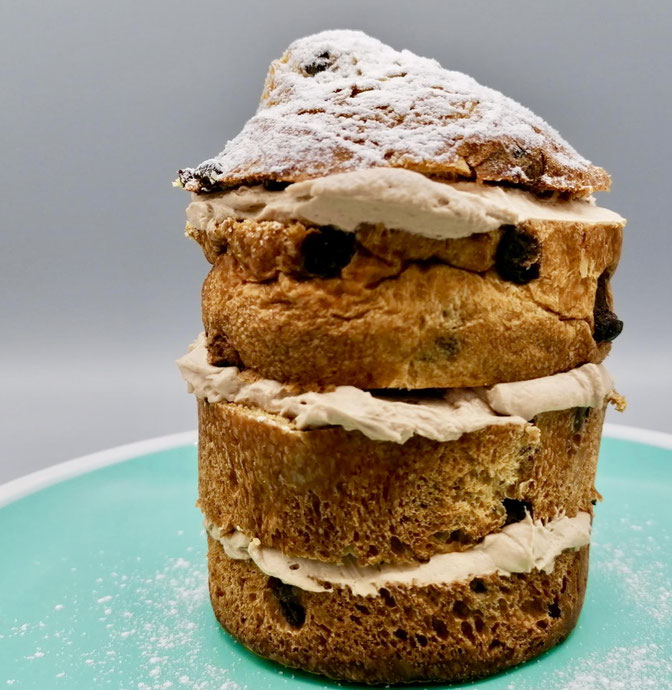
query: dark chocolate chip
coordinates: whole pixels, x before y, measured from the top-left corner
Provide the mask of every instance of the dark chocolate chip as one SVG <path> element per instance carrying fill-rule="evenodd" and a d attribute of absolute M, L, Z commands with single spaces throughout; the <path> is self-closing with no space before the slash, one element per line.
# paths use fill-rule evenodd
<path fill-rule="evenodd" d="M 283 181 L 269 179 L 263 181 L 262 184 L 263 188 L 269 191 L 281 191 L 285 189 L 290 186 L 291 182 Z"/>
<path fill-rule="evenodd" d="M 587 420 L 590 415 L 592 408 L 590 407 L 575 407 L 574 410 L 574 414 L 572 424 L 573 432 L 576 433 L 580 432 Z"/>
<path fill-rule="evenodd" d="M 319 54 L 313 62 L 307 64 L 302 67 L 303 71 L 309 76 L 313 76 L 318 73 L 326 70 L 331 65 L 331 54 L 327 51 L 322 52 L 324 53 Z"/>
<path fill-rule="evenodd" d="M 351 261 L 356 249 L 356 238 L 354 233 L 344 232 L 330 226 L 324 226 L 317 232 L 309 234 L 303 242 L 302 249 L 304 260 L 304 268 L 308 273 L 325 278 L 330 278 L 339 276 L 342 269 Z"/>
<path fill-rule="evenodd" d="M 608 272 L 605 271 L 598 279 L 594 308 L 594 324 L 593 337 L 596 342 L 609 342 L 615 339 L 622 331 L 623 327 L 623 323 L 609 307 L 608 291 L 609 277 Z"/>
<path fill-rule="evenodd" d="M 503 233 L 496 250 L 495 259 L 496 270 L 503 279 L 518 284 L 526 284 L 539 277 L 540 265 L 540 249 L 538 239 L 511 225 L 502 226 Z"/>
<path fill-rule="evenodd" d="M 516 499 L 505 498 L 502 503 L 506 511 L 507 516 L 505 526 L 517 522 L 524 520 L 527 512 L 532 516 L 532 507 L 530 502 Z"/>
<path fill-rule="evenodd" d="M 296 628 L 301 628 L 305 621 L 306 616 L 305 609 L 298 600 L 294 587 L 283 583 L 280 579 L 273 577 L 269 577 L 268 586 L 278 602 L 281 612 L 291 627 Z"/>

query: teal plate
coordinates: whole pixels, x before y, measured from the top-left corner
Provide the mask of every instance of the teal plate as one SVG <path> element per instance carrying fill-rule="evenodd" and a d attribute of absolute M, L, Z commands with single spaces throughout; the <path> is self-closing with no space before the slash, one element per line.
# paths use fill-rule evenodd
<path fill-rule="evenodd" d="M 193 434 L 183 434 L 98 453 L 0 486 L 0 630 L 0 686 L 34 690 L 112 688 L 128 690 L 216 690 L 355 687 L 296 672 L 254 656 L 221 630 L 211 612 L 207 591 L 205 545 L 200 513 L 196 508 L 196 453 Z M 603 443 L 597 486 L 607 499 L 597 508 L 587 598 L 578 627 L 566 642 L 535 661 L 488 679 L 464 687 L 492 690 L 630 690 L 672 688 L 672 542 L 672 436 L 611 426 Z"/>

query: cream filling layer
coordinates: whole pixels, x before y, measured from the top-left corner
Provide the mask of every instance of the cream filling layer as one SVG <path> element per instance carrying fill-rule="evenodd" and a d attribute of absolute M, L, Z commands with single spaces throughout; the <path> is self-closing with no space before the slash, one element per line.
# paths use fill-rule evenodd
<path fill-rule="evenodd" d="M 266 379 L 247 381 L 236 367 L 216 367 L 208 363 L 205 336 L 202 332 L 185 355 L 176 361 L 190 393 L 211 403 L 224 401 L 256 406 L 265 411 L 294 420 L 296 428 L 301 429 L 340 426 L 349 431 L 356 430 L 373 440 L 403 443 L 415 434 L 441 442 L 457 440 L 462 435 L 494 425 L 516 424 L 523 425 L 539 413 L 576 407 L 599 407 L 613 390 L 613 380 L 603 365 L 587 364 L 565 373 L 519 382 L 498 384 L 488 389 L 446 389 L 442 397 L 415 398 L 412 403 L 377 395 L 352 386 L 339 386 L 329 392 L 307 392 L 297 395 L 289 392 L 280 382 Z"/>
<path fill-rule="evenodd" d="M 560 516 L 545 524 L 527 515 L 524 520 L 504 527 L 501 531 L 487 536 L 476 546 L 465 551 L 435 555 L 425 563 L 406 565 L 361 566 L 353 562 L 327 563 L 310 559 L 286 556 L 276 549 L 263 547 L 258 539 L 248 537 L 239 530 L 224 536 L 216 526 L 206 523 L 206 529 L 211 536 L 221 543 L 227 556 L 234 559 L 252 560 L 261 571 L 286 583 L 310 592 L 324 592 L 330 589 L 323 583 L 347 587 L 357 596 L 376 596 L 383 587 L 394 584 L 422 587 L 432 585 L 443 585 L 497 573 L 508 576 L 514 573 L 528 573 L 535 569 L 549 573 L 553 570 L 556 558 L 565 550 L 581 548 L 590 542 L 591 520 L 589 513 L 580 512 L 574 517 Z"/>
<path fill-rule="evenodd" d="M 513 224 L 532 219 L 611 224 L 624 224 L 625 220 L 618 214 L 595 205 L 594 200 L 541 200 L 528 192 L 509 188 L 467 182 L 449 183 L 434 181 L 419 173 L 399 168 L 376 168 L 336 174 L 295 183 L 280 191 L 268 191 L 261 186 L 243 187 L 230 191 L 204 195 L 192 194 L 192 201 L 187 209 L 187 220 L 193 227 L 210 233 L 225 219 L 245 220 L 296 221 L 317 225 L 332 225 L 345 231 L 356 231 L 361 224 L 377 224 L 434 239 L 458 238 L 494 230 L 504 224 Z"/>

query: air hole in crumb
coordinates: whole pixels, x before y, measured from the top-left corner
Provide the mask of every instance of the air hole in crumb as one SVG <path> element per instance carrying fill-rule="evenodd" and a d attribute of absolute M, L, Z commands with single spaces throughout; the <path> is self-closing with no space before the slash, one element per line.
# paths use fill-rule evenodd
<path fill-rule="evenodd" d="M 298 629 L 302 627 L 306 619 L 305 609 L 300 602 L 298 598 L 294 587 L 286 584 L 274 577 L 270 577 L 268 581 L 268 586 L 275 598 L 279 606 L 281 613 L 289 625 L 294 628 Z"/>
<path fill-rule="evenodd" d="M 578 445 L 581 443 L 582 439 L 582 435 L 578 433 L 577 433 L 575 434 L 574 434 L 572 439 L 574 444 Z"/>
<path fill-rule="evenodd" d="M 545 620 L 540 620 L 536 622 L 536 626 L 541 629 L 546 629 L 548 624 L 547 623 Z"/>
<path fill-rule="evenodd" d="M 408 635 L 406 631 L 402 629 L 396 629 L 394 633 L 395 636 L 403 641 L 405 641 L 408 639 Z"/>
<path fill-rule="evenodd" d="M 459 529 L 452 531 L 449 536 L 449 542 L 457 543 L 462 544 L 467 544 L 471 541 L 469 537 L 466 533 Z"/>
<path fill-rule="evenodd" d="M 368 615 L 370 612 L 368 608 L 368 607 L 359 604 L 355 604 L 355 608 L 362 613 Z"/>
<path fill-rule="evenodd" d="M 559 618 L 561 615 L 561 610 L 557 602 L 557 601 L 551 604 L 548 608 L 548 613 L 551 618 Z"/>
<path fill-rule="evenodd" d="M 447 627 L 443 621 L 437 618 L 432 618 L 431 624 L 433 629 L 439 638 L 446 639 L 448 635 Z"/>
<path fill-rule="evenodd" d="M 575 407 L 574 411 L 572 423 L 573 431 L 577 433 L 582 430 L 591 412 L 592 407 Z"/>
<path fill-rule="evenodd" d="M 379 552 L 376 546 L 374 545 L 370 545 L 367 552 L 367 556 L 371 557 L 375 557 L 378 556 Z"/>
<path fill-rule="evenodd" d="M 268 179 L 262 181 L 262 187 L 268 191 L 281 191 L 285 189 L 292 184 L 291 182 Z"/>
<path fill-rule="evenodd" d="M 479 617 L 475 617 L 474 620 L 474 625 L 476 632 L 480 634 L 482 632 L 484 628 L 484 624 L 483 620 Z"/>
<path fill-rule="evenodd" d="M 489 647 L 489 649 L 493 649 L 498 648 L 503 646 L 502 642 L 498 639 L 494 639 L 490 642 Z"/>
<path fill-rule="evenodd" d="M 506 525 L 507 525 L 525 520 L 526 512 L 533 516 L 532 506 L 530 502 L 509 498 L 505 498 L 502 503 L 506 511 Z"/>
<path fill-rule="evenodd" d="M 405 548 L 402 542 L 396 536 L 392 536 L 390 540 L 390 547 L 393 553 L 399 555 L 405 552 Z"/>
<path fill-rule="evenodd" d="M 416 637 L 415 635 L 417 641 L 420 646 L 425 647 L 428 642 L 427 637 L 421 634 L 416 634 Z"/>
<path fill-rule="evenodd" d="M 487 589 L 483 581 L 479 578 L 474 578 L 470 583 L 470 588 L 476 593 L 486 593 Z"/>
<path fill-rule="evenodd" d="M 469 609 L 463 601 L 459 600 L 454 602 L 452 609 L 455 616 L 462 619 L 469 616 Z"/>
<path fill-rule="evenodd" d="M 472 642 L 476 641 L 475 640 L 471 624 L 467 621 L 463 621 L 461 624 L 461 629 L 464 636 Z"/>
<path fill-rule="evenodd" d="M 387 606 L 392 608 L 396 607 L 396 601 L 389 591 L 385 588 L 381 588 L 379 591 L 380 595 L 384 602 Z"/>

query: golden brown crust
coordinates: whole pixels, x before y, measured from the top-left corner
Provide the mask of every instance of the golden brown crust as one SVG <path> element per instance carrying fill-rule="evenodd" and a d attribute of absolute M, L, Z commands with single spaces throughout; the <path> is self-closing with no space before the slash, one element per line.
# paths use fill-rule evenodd
<path fill-rule="evenodd" d="M 520 285 L 503 271 L 498 252 L 504 230 L 457 240 L 437 241 L 371 226 L 358 233 L 354 255 L 336 278 L 309 277 L 304 266 L 303 241 L 318 230 L 296 223 L 286 226 L 275 222 L 229 221 L 209 240 L 194 231 L 214 265 L 203 287 L 203 315 L 212 363 L 234 362 L 256 370 L 266 378 L 311 385 L 353 385 L 363 388 L 469 387 L 550 375 L 589 362 L 601 362 L 609 351 L 608 343 L 597 343 L 593 336 L 595 301 L 599 277 L 611 273 L 619 260 L 622 236 L 621 226 L 552 221 L 527 221 L 514 230 L 534 244 L 538 276 Z"/>
<path fill-rule="evenodd" d="M 463 179 L 510 184 L 537 192 L 558 191 L 580 196 L 610 188 L 608 173 L 583 158 L 544 121 L 514 101 L 460 73 L 444 70 L 436 63 L 405 52 L 400 53 L 367 36 L 345 36 L 343 32 L 330 32 L 297 40 L 282 57 L 271 64 L 258 111 L 220 154 L 196 167 L 180 171 L 180 182 L 190 191 L 204 191 L 272 180 L 291 182 L 348 171 L 374 167 L 404 168 L 442 179 Z"/>
<path fill-rule="evenodd" d="M 486 676 L 533 658 L 565 639 L 577 621 L 584 597 L 588 563 L 588 547 L 560 555 L 549 575 L 539 571 L 507 577 L 494 575 L 449 585 L 424 587 L 390 586 L 378 597 L 357 597 L 346 588 L 316 594 L 283 585 L 261 572 L 252 562 L 228 559 L 219 543 L 209 538 L 210 595 L 216 617 L 223 627 L 256 653 L 288 665 L 343 680 L 370 683 L 430 681 L 456 682 Z"/>
<path fill-rule="evenodd" d="M 503 502 L 505 498 L 526 502 L 536 519 L 552 520 L 560 509 L 572 517 L 579 511 L 592 512 L 591 502 L 595 499 L 594 480 L 604 410 L 582 408 L 539 414 L 531 425 L 494 426 L 443 444 L 416 435 L 403 444 L 373 441 L 358 432 L 348 432 L 338 426 L 299 432 L 286 419 L 228 403 L 210 404 L 199 400 L 199 504 L 207 519 L 227 533 L 237 528 L 284 553 L 332 562 L 349 553 L 363 563 L 412 562 L 438 553 L 464 549 L 504 526 L 508 516 Z M 523 504 L 513 504 L 522 514 Z"/>

